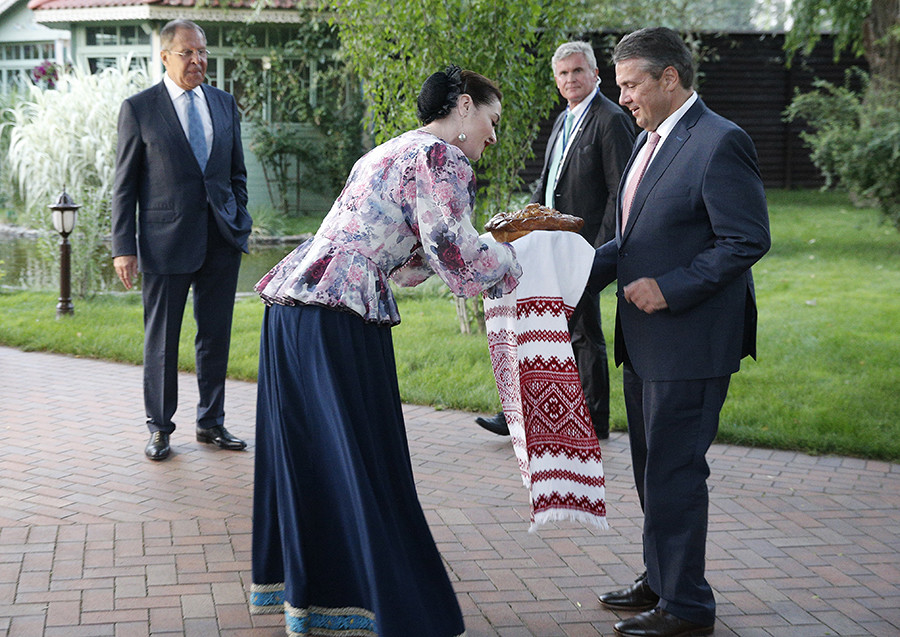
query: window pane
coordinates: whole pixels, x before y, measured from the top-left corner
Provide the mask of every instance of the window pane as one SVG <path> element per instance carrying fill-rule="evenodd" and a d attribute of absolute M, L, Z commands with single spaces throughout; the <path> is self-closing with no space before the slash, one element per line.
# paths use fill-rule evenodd
<path fill-rule="evenodd" d="M 237 102 L 239 110 L 242 116 L 246 113 L 245 108 L 242 104 L 243 96 L 244 92 L 242 87 L 234 81 L 233 76 L 235 64 L 233 60 L 229 58 L 225 60 L 225 77 L 219 82 L 218 87 L 232 94 Z"/>
<path fill-rule="evenodd" d="M 217 81 L 217 58 L 210 56 L 208 59 L 208 64 L 205 81 L 209 85 L 219 88 L 219 85 Z"/>
<path fill-rule="evenodd" d="M 90 46 L 111 46 L 117 44 L 117 39 L 115 27 L 86 27 L 86 44 Z"/>
<path fill-rule="evenodd" d="M 279 25 L 269 27 L 269 47 L 282 46 L 293 39 L 296 33 L 296 28 L 289 26 L 287 27 Z"/>
<path fill-rule="evenodd" d="M 206 35 L 208 47 L 216 47 L 221 46 L 220 39 L 222 29 L 218 26 L 211 26 L 201 25 Z"/>
<path fill-rule="evenodd" d="M 138 43 L 138 36 L 137 32 L 140 30 L 138 26 L 129 25 L 129 26 L 120 26 L 120 44 L 127 45 L 134 45 Z"/>
<path fill-rule="evenodd" d="M 116 58 L 110 57 L 99 57 L 95 58 L 88 58 L 88 63 L 91 73 L 96 73 L 104 69 L 116 66 L 117 62 Z"/>
<path fill-rule="evenodd" d="M 266 42 L 266 27 L 259 25 L 251 25 L 249 29 L 249 35 L 253 37 L 254 41 L 254 46 L 262 48 L 268 46 Z"/>

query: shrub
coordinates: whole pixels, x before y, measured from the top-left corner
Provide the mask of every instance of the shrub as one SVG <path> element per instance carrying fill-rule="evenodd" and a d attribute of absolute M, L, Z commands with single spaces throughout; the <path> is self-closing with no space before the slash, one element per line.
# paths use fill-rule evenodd
<path fill-rule="evenodd" d="M 262 58 L 252 53 L 261 46 L 252 33 L 244 28 L 232 30 L 227 36 L 234 47 L 232 76 L 246 120 L 251 124 L 248 147 L 261 163 L 272 203 L 285 217 L 299 212 L 301 190 L 321 194 L 328 201 L 338 193 L 352 166 L 363 150 L 362 134 L 363 102 L 358 80 L 336 53 L 338 45 L 337 29 L 316 13 L 309 13 L 297 27 L 291 39 L 282 45 L 270 47 Z"/>
<path fill-rule="evenodd" d="M 894 227 L 900 230 L 900 120 L 900 88 L 883 88 L 877 91 L 868 90 L 868 76 L 860 70 L 849 72 L 842 87 L 820 80 L 815 82 L 815 91 L 796 95 L 785 114 L 788 122 L 803 118 L 813 130 L 801 133 L 801 138 L 811 148 L 811 160 L 823 173 L 826 179 L 826 187 L 839 184 L 860 200 L 873 202 Z M 862 85 L 862 91 L 853 90 L 852 85 L 857 77 Z"/>
<path fill-rule="evenodd" d="M 54 202 L 64 188 L 80 206 L 77 225 L 72 235 L 72 292 L 84 296 L 103 287 L 97 254 L 110 230 L 110 199 L 114 180 L 118 111 L 123 100 L 148 85 L 148 77 L 143 70 L 129 70 L 130 59 L 122 59 L 118 65 L 93 75 L 77 69 L 60 73 L 53 89 L 31 86 L 9 110 L 9 117 L 4 126 L 9 128 L 8 159 L 12 178 L 24 203 L 23 214 L 18 217 L 18 223 L 47 231 L 36 254 L 37 262 L 30 276 L 32 285 L 47 286 L 56 275 L 51 264 L 57 263 L 56 235 L 52 230 L 48 205 Z"/>

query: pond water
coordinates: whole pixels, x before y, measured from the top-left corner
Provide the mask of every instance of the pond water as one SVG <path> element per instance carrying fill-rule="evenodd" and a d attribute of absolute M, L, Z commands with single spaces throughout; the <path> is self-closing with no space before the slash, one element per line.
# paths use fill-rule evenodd
<path fill-rule="evenodd" d="M 295 237 L 288 240 L 271 243 L 254 242 L 250 248 L 250 253 L 243 255 L 238 284 L 238 293 L 250 293 L 258 280 L 273 266 L 299 243 L 304 237 Z M 34 249 L 36 239 L 26 235 L 18 234 L 0 233 L 0 269 L 4 274 L 0 281 L 4 286 L 19 287 L 23 286 L 23 276 L 32 260 L 30 256 Z M 119 291 L 123 288 L 118 281 L 112 266 L 111 258 L 101 258 L 103 278 L 110 290 Z"/>

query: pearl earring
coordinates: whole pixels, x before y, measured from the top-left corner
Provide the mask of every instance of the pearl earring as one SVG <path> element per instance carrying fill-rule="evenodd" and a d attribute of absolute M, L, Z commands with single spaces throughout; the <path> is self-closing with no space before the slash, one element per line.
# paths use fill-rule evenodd
<path fill-rule="evenodd" d="M 467 138 L 466 134 L 464 133 L 460 133 L 458 136 L 458 140 L 461 142 L 465 142 Z"/>

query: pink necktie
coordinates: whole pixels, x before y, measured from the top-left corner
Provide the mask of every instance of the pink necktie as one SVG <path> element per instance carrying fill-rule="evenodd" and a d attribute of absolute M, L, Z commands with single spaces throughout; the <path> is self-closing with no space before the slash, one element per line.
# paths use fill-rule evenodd
<path fill-rule="evenodd" d="M 628 184 L 623 197 L 622 208 L 622 216 L 621 229 L 624 231 L 637 188 L 644 175 L 652 157 L 656 146 L 660 139 L 660 135 L 656 131 L 652 131 L 649 136 L 644 155 L 640 165 L 636 170 L 633 177 Z"/>

